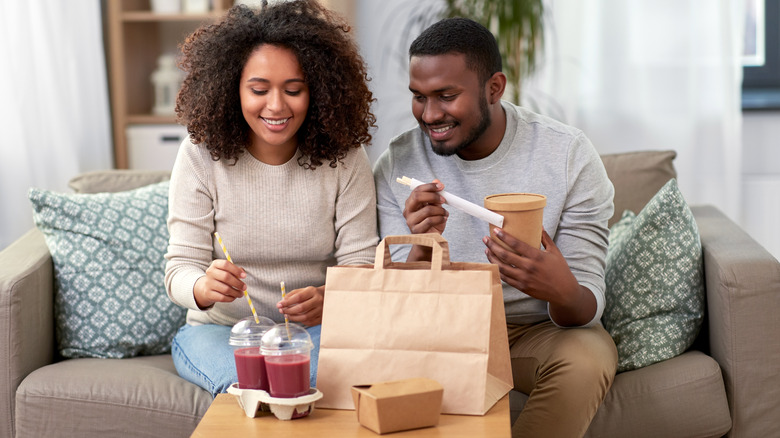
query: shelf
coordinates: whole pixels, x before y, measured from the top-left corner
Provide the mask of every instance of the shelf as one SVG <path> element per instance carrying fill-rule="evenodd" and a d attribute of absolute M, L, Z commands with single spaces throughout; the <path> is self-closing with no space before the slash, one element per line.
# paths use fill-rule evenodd
<path fill-rule="evenodd" d="M 177 124 L 176 117 L 175 115 L 165 115 L 143 114 L 128 114 L 127 117 L 127 124 Z"/>
<path fill-rule="evenodd" d="M 215 12 L 199 14 L 160 14 L 147 11 L 131 11 L 121 13 L 121 20 L 124 22 L 192 22 L 196 23 L 209 20 L 213 20 L 219 18 L 222 13 Z"/>
<path fill-rule="evenodd" d="M 204 13 L 180 13 L 164 14 L 152 12 L 152 2 L 148 0 L 103 0 L 107 6 L 106 21 L 107 51 L 108 55 L 114 158 L 116 168 L 123 169 L 143 161 L 138 159 L 130 160 L 131 155 L 138 158 L 138 144 L 133 145 L 133 150 L 128 150 L 128 129 L 144 125 L 156 125 L 148 129 L 178 124 L 175 115 L 158 115 L 151 113 L 154 106 L 154 90 L 150 77 L 158 66 L 159 55 L 178 53 L 178 45 L 192 32 L 202 24 L 219 20 L 233 4 L 234 0 L 211 0 L 212 10 Z M 179 131 L 185 129 L 178 125 Z"/>

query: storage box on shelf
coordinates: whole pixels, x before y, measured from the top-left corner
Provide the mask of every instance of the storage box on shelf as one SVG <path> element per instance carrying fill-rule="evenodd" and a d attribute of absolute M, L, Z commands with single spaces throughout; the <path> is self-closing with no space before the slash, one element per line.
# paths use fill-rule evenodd
<path fill-rule="evenodd" d="M 179 146 L 187 134 L 186 128 L 182 126 L 165 124 L 158 125 L 154 124 L 134 125 L 128 125 L 126 132 L 128 163 L 129 168 L 140 170 L 150 170 L 171 171 Z"/>

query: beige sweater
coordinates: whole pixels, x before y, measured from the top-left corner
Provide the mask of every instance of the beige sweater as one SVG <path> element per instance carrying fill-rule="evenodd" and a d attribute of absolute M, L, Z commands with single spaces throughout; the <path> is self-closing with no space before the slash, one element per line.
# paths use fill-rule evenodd
<path fill-rule="evenodd" d="M 165 282 L 168 295 L 173 302 L 188 309 L 187 322 L 191 324 L 213 323 L 230 326 L 252 313 L 245 297 L 230 303 L 218 303 L 205 311 L 198 310 L 192 288 L 215 258 L 225 258 L 213 232 L 218 231 L 234 263 L 246 269 L 248 292 L 259 315 L 281 322 L 283 318 L 275 306 L 281 298 L 280 281 L 284 281 L 288 292 L 297 288 L 324 285 L 327 266 L 372 263 L 377 242 L 375 189 L 368 157 L 363 149 L 353 149 L 335 169 L 326 163 L 312 171 L 299 166 L 296 157 L 280 166 L 267 165 L 245 152 L 234 166 L 224 160 L 213 161 L 205 147 L 198 146 L 185 139 L 180 148 L 171 176 L 168 226 L 170 238 L 166 259 Z"/>

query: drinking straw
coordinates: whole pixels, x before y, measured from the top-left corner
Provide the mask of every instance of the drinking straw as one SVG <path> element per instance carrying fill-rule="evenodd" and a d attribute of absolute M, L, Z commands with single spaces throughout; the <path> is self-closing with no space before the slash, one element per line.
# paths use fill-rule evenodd
<path fill-rule="evenodd" d="M 446 203 L 470 215 L 490 223 L 499 227 L 503 226 L 504 217 L 501 215 L 445 191 L 439 192 L 445 199 Z M 425 183 L 418 180 L 404 176 L 396 179 L 396 182 L 409 186 L 412 190 L 418 186 Z"/>
<path fill-rule="evenodd" d="M 259 319 L 254 306 L 253 305 L 251 299 L 248 294 L 246 289 L 242 292 L 246 298 L 248 303 L 250 307 L 255 320 L 256 324 L 259 324 Z M 217 239 L 226 258 L 231 264 L 233 264 L 232 260 L 218 232 L 213 233 Z"/>
<path fill-rule="evenodd" d="M 288 316 L 286 313 L 284 315 L 286 331 L 287 331 L 289 341 L 292 341 L 291 336 L 289 329 L 289 325 Z M 280 284 L 281 288 L 282 299 L 285 299 L 286 295 L 285 283 L 282 280 Z"/>

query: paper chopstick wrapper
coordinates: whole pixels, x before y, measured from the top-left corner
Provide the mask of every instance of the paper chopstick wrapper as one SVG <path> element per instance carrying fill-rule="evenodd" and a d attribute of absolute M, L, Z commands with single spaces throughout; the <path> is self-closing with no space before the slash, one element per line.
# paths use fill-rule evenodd
<path fill-rule="evenodd" d="M 461 198 L 446 191 L 441 191 L 438 193 L 445 198 L 446 203 L 472 216 L 480 219 L 499 227 L 503 227 L 504 217 L 499 214 Z M 396 181 L 402 184 L 407 185 L 413 190 L 424 183 L 418 180 L 404 176 L 403 178 L 397 178 Z"/>

